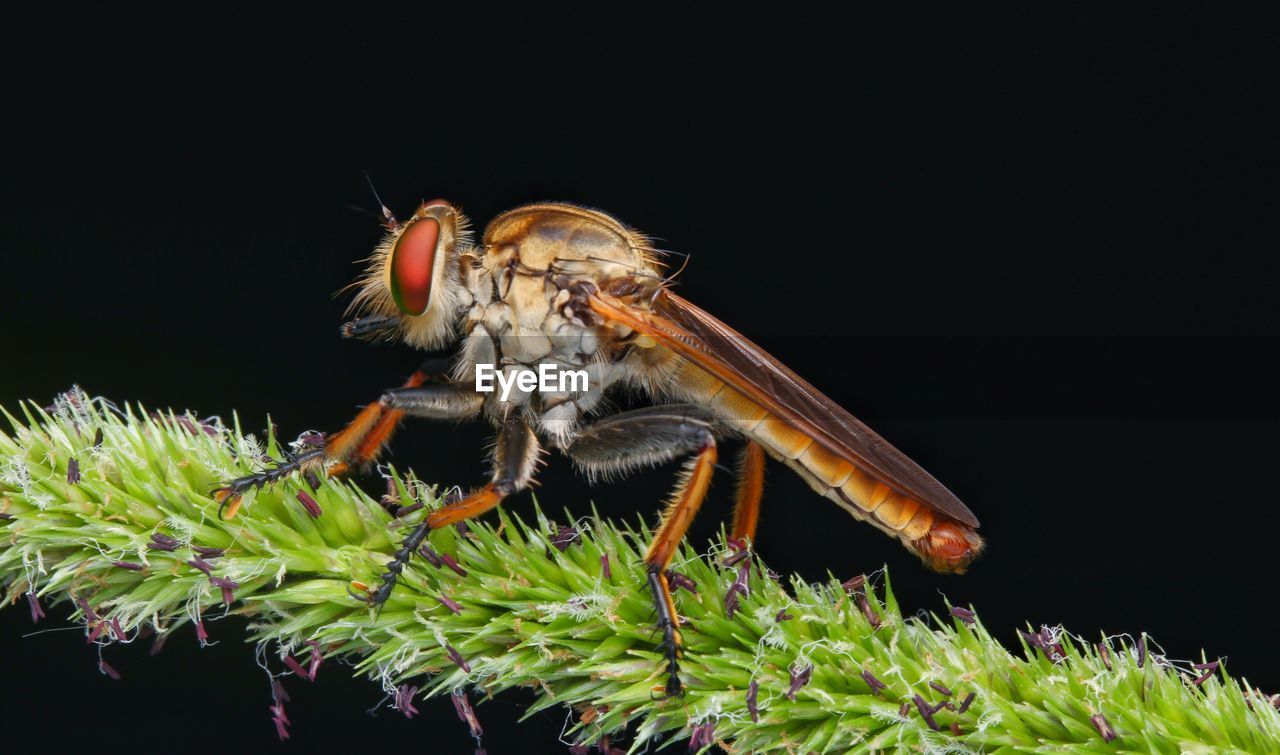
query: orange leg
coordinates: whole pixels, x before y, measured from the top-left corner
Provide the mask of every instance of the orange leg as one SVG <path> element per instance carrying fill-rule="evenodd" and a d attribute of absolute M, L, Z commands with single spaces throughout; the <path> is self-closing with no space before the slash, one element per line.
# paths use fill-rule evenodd
<path fill-rule="evenodd" d="M 760 445 L 754 441 L 749 441 L 742 452 L 739 470 L 739 476 L 731 535 L 733 540 L 746 539 L 754 544 L 764 484 L 764 453 Z"/>
<path fill-rule="evenodd" d="M 704 444 L 686 467 L 664 514 L 662 522 L 646 554 L 650 584 L 659 618 L 658 624 L 664 635 L 664 648 L 667 664 L 667 681 L 663 691 L 667 697 L 683 695 L 683 687 L 680 681 L 678 660 L 681 646 L 678 617 L 665 571 L 706 496 L 717 459 L 715 441 L 708 436 Z"/>
<path fill-rule="evenodd" d="M 363 408 L 345 428 L 328 439 L 323 449 L 311 451 L 262 472 L 235 479 L 213 492 L 213 498 L 221 504 L 221 516 L 232 519 L 239 510 L 243 494 L 249 490 L 273 483 L 299 470 L 323 468 L 327 476 L 339 476 L 376 458 L 402 419 L 404 412 L 397 409 L 386 409 L 380 401 Z M 421 369 L 412 374 L 404 384 L 404 388 L 417 388 L 426 381 L 427 375 Z"/>
<path fill-rule="evenodd" d="M 663 515 L 662 522 L 646 554 L 646 563 L 653 569 L 665 570 L 702 504 L 706 495 L 717 458 L 717 451 L 714 442 L 704 444 L 687 465 Z"/>
<path fill-rule="evenodd" d="M 429 515 L 427 521 L 430 529 L 437 529 L 478 516 L 497 506 L 510 491 L 509 486 L 493 483 L 489 483 L 477 491 L 460 500 L 445 506 Z"/>
<path fill-rule="evenodd" d="M 371 606 L 379 607 L 388 600 L 401 573 L 430 531 L 480 515 L 496 507 L 511 490 L 511 486 L 500 483 L 491 483 L 461 500 L 445 506 L 429 515 L 417 526 L 394 555 L 382 577 L 382 585 L 367 599 Z"/>
<path fill-rule="evenodd" d="M 401 573 L 431 531 L 480 515 L 494 508 L 509 494 L 525 489 L 532 482 L 539 455 L 538 443 L 531 429 L 518 414 L 513 414 L 506 420 L 497 440 L 493 481 L 459 501 L 447 505 L 425 517 L 407 538 L 388 564 L 380 586 L 367 600 L 376 609 L 388 600 Z"/>
<path fill-rule="evenodd" d="M 345 463 L 336 474 L 340 474 L 350 467 L 356 467 L 375 459 L 387 443 L 404 416 L 403 410 L 385 408 L 380 401 L 366 406 L 348 426 L 328 440 L 325 449 L 326 459 Z M 422 371 L 415 371 L 404 384 L 403 388 L 415 388 L 424 384 L 427 377 Z"/>
<path fill-rule="evenodd" d="M 714 435 L 715 419 L 697 406 L 673 404 L 631 410 L 603 418 L 581 430 L 565 451 L 579 466 L 594 474 L 627 473 L 639 466 L 656 464 L 688 456 L 688 460 L 645 557 L 649 584 L 663 638 L 667 678 L 663 691 L 667 697 L 682 695 L 678 666 L 681 645 L 678 616 L 666 570 L 705 498 L 716 463 L 717 453 Z"/>

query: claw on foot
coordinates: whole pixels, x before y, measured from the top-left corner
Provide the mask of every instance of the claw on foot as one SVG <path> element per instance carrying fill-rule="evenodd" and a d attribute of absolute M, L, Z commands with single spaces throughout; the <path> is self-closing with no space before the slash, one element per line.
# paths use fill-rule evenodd
<path fill-rule="evenodd" d="M 364 583 L 352 579 L 346 588 L 349 595 L 356 600 L 367 603 L 371 601 L 372 597 L 370 594 L 370 587 Z"/>
<path fill-rule="evenodd" d="M 389 598 L 395 585 L 397 575 L 389 573 L 382 576 L 383 583 L 375 590 L 369 585 L 355 580 L 351 581 L 347 587 L 348 594 L 353 598 L 362 602 L 375 611 L 379 611 Z"/>
<path fill-rule="evenodd" d="M 649 585 L 658 616 L 657 627 L 662 633 L 663 639 L 660 647 L 665 660 L 665 671 L 667 678 L 665 685 L 654 689 L 655 699 L 666 699 L 684 696 L 684 687 L 679 678 L 679 660 L 682 646 L 679 628 L 680 620 L 676 612 L 665 573 L 659 568 L 654 567 L 649 571 Z"/>
<path fill-rule="evenodd" d="M 276 482 L 299 470 L 306 472 L 322 459 L 325 453 L 324 449 L 320 448 L 285 460 L 274 467 L 258 473 L 234 479 L 211 492 L 214 499 L 220 504 L 219 513 L 220 518 L 227 519 L 234 518 L 240 507 L 244 493 L 255 488 L 259 489 Z M 327 473 L 331 476 L 335 473 L 331 468 Z"/>
<path fill-rule="evenodd" d="M 650 698 L 655 701 L 661 701 L 676 698 L 683 698 L 685 694 L 685 690 L 684 685 L 680 682 L 677 674 L 674 671 L 673 674 L 665 686 L 658 686 L 653 688 L 653 693 Z"/>
<path fill-rule="evenodd" d="M 677 627 L 662 627 L 668 639 L 664 641 L 662 649 L 666 657 L 666 668 L 667 680 L 665 686 L 661 688 L 662 694 L 659 699 L 666 699 L 683 697 L 685 693 L 685 688 L 680 679 L 679 672 L 679 661 L 682 651 L 680 634 Z"/>
<path fill-rule="evenodd" d="M 651 700 L 656 701 L 662 701 L 675 698 L 682 698 L 685 694 L 685 686 L 680 682 L 677 671 L 668 671 L 670 675 L 665 685 L 654 686 L 651 691 Z"/>
<path fill-rule="evenodd" d="M 219 519 L 228 520 L 235 517 L 243 501 L 243 496 L 231 488 L 221 488 L 214 491 L 213 496 L 214 500 L 220 504 L 219 509 Z"/>

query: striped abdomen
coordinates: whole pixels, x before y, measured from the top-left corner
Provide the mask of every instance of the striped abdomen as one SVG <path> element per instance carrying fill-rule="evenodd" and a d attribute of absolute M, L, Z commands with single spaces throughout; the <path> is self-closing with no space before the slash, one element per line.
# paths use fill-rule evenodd
<path fill-rule="evenodd" d="M 888 534 L 898 538 L 932 567 L 941 571 L 962 572 L 982 548 L 982 540 L 973 529 L 892 488 L 884 482 L 868 474 L 774 414 L 692 363 L 684 362 L 672 382 L 673 392 L 708 409 L 727 426 L 760 444 L 771 456 L 784 462 L 806 480 L 815 491 L 839 504 L 857 518 L 869 522 Z"/>

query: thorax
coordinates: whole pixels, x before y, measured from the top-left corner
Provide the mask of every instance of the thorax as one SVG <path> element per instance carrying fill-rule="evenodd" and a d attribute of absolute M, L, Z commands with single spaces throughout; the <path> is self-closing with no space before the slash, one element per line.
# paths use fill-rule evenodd
<path fill-rule="evenodd" d="M 539 433 L 559 445 L 568 439 L 586 416 L 602 409 L 608 390 L 621 383 L 648 380 L 645 355 L 637 354 L 603 325 L 592 324 L 569 307 L 574 284 L 586 280 L 597 284 L 615 278 L 636 274 L 657 277 L 638 238 L 606 215 L 566 205 L 536 205 L 509 212 L 493 220 L 462 274 L 472 301 L 462 323 L 463 342 L 454 377 L 467 383 L 475 382 L 477 365 L 489 365 L 510 377 L 521 371 L 553 370 L 585 373 L 585 389 L 573 390 L 584 383 L 573 381 L 569 390 L 510 390 L 504 402 L 498 390 L 486 396 L 486 415 L 495 420 L 515 408 L 524 412 Z"/>

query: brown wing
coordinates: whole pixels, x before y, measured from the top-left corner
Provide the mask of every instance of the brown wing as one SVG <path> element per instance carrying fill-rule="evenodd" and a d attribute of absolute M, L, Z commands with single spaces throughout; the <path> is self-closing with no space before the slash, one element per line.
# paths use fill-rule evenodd
<path fill-rule="evenodd" d="M 618 322 L 647 335 L 689 359 L 841 457 L 895 489 L 966 525 L 978 527 L 978 519 L 955 495 L 911 459 L 759 347 L 705 311 L 665 289 L 652 302 L 652 312 L 635 307 L 603 291 L 592 295 L 591 309 L 607 320 Z"/>

